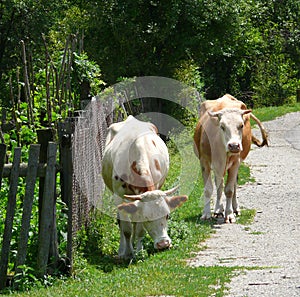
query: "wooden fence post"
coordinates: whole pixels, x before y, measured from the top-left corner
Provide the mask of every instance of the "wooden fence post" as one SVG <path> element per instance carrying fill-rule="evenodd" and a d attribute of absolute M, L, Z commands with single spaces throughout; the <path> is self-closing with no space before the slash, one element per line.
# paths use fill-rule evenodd
<path fill-rule="evenodd" d="M 53 131 L 50 127 L 49 129 L 43 129 L 37 130 L 38 143 L 41 145 L 40 150 L 40 155 L 39 157 L 40 163 L 46 163 L 47 161 L 47 155 L 48 143 L 54 140 Z M 44 191 L 44 187 L 45 179 L 46 178 L 42 177 L 39 180 L 39 227 L 40 225 L 42 205 L 43 199 L 42 199 Z"/>
<path fill-rule="evenodd" d="M 39 243 L 37 259 L 38 271 L 38 275 L 41 277 L 45 275 L 46 273 L 49 256 L 50 249 L 51 235 L 53 232 L 53 227 L 55 218 L 53 214 L 55 207 L 55 192 L 56 170 L 56 157 L 57 147 L 56 143 L 49 142 L 48 148 L 47 161 L 47 165 L 45 181 L 41 216 L 39 238 Z"/>
<path fill-rule="evenodd" d="M 59 123 L 60 155 L 61 181 L 61 188 L 62 200 L 67 204 L 68 208 L 68 220 L 67 243 L 67 258 L 69 261 L 69 273 L 72 274 L 73 258 L 73 165 L 72 158 L 73 160 L 72 151 L 72 135 L 74 131 L 74 121 L 69 119 L 63 123 Z"/>
<path fill-rule="evenodd" d="M 0 268 L 0 290 L 4 288 L 6 284 L 8 263 L 12 233 L 13 223 L 15 211 L 16 203 L 16 197 L 18 184 L 19 172 L 19 167 L 21 159 L 21 148 L 17 147 L 14 151 L 13 165 L 10 177 L 10 187 L 8 197 L 8 202 L 6 214 L 5 225 L 2 247 L 1 255 Z"/>
<path fill-rule="evenodd" d="M 36 181 L 37 173 L 39 162 L 40 145 L 31 145 L 29 151 L 29 155 L 27 171 L 26 182 L 25 195 L 23 205 L 23 211 L 21 229 L 16 260 L 16 277 L 19 278 L 18 274 L 23 270 L 19 268 L 20 265 L 24 265 L 27 253 L 27 248 L 29 233 L 31 215 L 33 202 L 35 185 Z"/>
<path fill-rule="evenodd" d="M 300 102 L 300 89 L 297 89 L 296 92 L 296 96 L 297 102 Z"/>

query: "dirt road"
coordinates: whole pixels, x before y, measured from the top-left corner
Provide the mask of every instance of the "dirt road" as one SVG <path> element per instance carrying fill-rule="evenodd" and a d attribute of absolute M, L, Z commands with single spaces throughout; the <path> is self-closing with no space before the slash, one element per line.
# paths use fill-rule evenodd
<path fill-rule="evenodd" d="M 196 258 L 191 261 L 192 266 L 210 266 L 215 265 L 257 267 L 257 269 L 241 271 L 234 277 L 229 285 L 228 296 L 240 297 L 251 296 L 285 297 L 300 296 L 300 113 L 293 113 L 263 124 L 268 131 L 271 145 L 260 149 L 254 147 L 245 162 L 250 165 L 252 175 L 255 179 L 255 183 L 239 187 L 237 193 L 241 207 L 258 210 L 253 224 L 246 226 L 235 224 L 226 224 L 216 225 L 216 233 L 204 244 L 208 248 L 198 254 Z"/>

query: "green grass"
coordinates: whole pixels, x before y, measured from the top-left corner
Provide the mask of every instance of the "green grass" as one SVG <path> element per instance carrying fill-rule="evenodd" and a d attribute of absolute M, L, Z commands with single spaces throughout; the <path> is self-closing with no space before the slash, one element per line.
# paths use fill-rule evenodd
<path fill-rule="evenodd" d="M 162 257 L 159 266 L 157 260 L 152 259 L 146 262 L 131 266 L 127 268 L 116 270 L 108 274 L 103 273 L 95 267 L 88 267 L 85 273 L 78 276 L 77 280 L 58 281 L 55 286 L 47 289 L 33 290 L 29 292 L 20 294 L 14 294 L 14 296 L 28 296 L 32 297 L 49 296 L 78 296 L 82 297 L 103 296 L 127 296 L 139 297 L 146 296 L 160 296 L 165 295 L 194 297 L 219 296 L 223 296 L 222 292 L 225 290 L 226 283 L 230 281 L 235 268 L 213 267 L 190 268 L 176 259 L 172 258 L 173 265 L 168 266 L 165 257 Z"/>
<path fill-rule="evenodd" d="M 253 223 L 256 213 L 256 210 L 254 209 L 241 209 L 241 214 L 237 219 L 237 223 L 244 225 L 251 225 L 249 224 Z"/>
<path fill-rule="evenodd" d="M 147 253 L 132 263 L 122 264 L 115 261 L 113 255 L 102 255 L 96 249 L 84 259 L 81 255 L 77 259 L 75 278 L 56 280 L 53 286 L 48 288 L 38 288 L 22 293 L 14 293 L 14 296 L 29 296 L 33 297 L 48 296 L 78 296 L 82 297 L 105 296 L 136 296 L 134 297 L 167 295 L 180 296 L 223 296 L 226 286 L 236 268 L 214 267 L 205 267 L 193 268 L 187 265 L 186 261 L 191 257 L 193 253 L 200 249 L 199 242 L 203 241 L 209 237 L 212 231 L 211 222 L 203 222 L 199 220 L 200 209 L 199 204 L 199 189 L 196 185 L 189 198 L 189 202 L 173 213 L 170 219 L 170 232 L 174 245 L 172 249 L 162 252 L 154 252 L 151 248 L 147 248 L 147 241 L 151 239 L 146 238 L 146 247 Z M 110 228 L 116 228 L 113 224 Z"/>
<path fill-rule="evenodd" d="M 253 114 L 263 122 L 272 120 L 287 113 L 293 112 L 300 111 L 300 103 L 294 103 L 296 104 L 280 106 L 272 107 L 265 107 L 261 108 L 253 109 Z"/>
<path fill-rule="evenodd" d="M 238 183 L 239 185 L 243 185 L 247 183 L 248 182 L 254 182 L 255 180 L 251 175 L 249 166 L 245 165 L 247 164 L 242 163 L 239 169 L 238 178 Z"/>
<path fill-rule="evenodd" d="M 170 295 L 178 297 L 183 296 L 225 296 L 226 286 L 236 272 L 245 269 L 241 267 L 203 267 L 193 268 L 187 265 L 187 260 L 200 250 L 199 243 L 205 241 L 213 231 L 212 224 L 215 222 L 201 222 L 200 217 L 202 206 L 200 199 L 203 189 L 203 185 L 200 177 L 196 178 L 194 172 L 199 166 L 199 162 L 192 162 L 191 167 L 184 167 L 184 174 L 179 175 L 183 168 L 182 161 L 189 153 L 182 149 L 176 150 L 173 146 L 170 173 L 165 185 L 166 189 L 178 181 L 182 185 L 181 193 L 189 192 L 189 200 L 180 208 L 171 214 L 169 225 L 169 234 L 173 241 L 173 247 L 169 250 L 159 253 L 154 251 L 152 240 L 146 235 L 145 242 L 145 251 L 137 256 L 136 260 L 131 263 L 118 263 L 114 257 L 117 253 L 118 241 L 118 227 L 114 218 L 103 215 L 95 221 L 91 228 L 80 235 L 79 242 L 78 254 L 75 258 L 75 269 L 73 278 L 57 278 L 49 277 L 39 282 L 31 282 L 32 287 L 27 285 L 28 292 L 13 292 L 13 296 L 47 297 L 70 296 L 91 297 L 95 296 L 138 297 Z M 270 120 L 287 112 L 300 110 L 300 103 L 294 106 L 277 108 L 266 108 L 254 110 L 254 114 L 263 121 Z M 238 223 L 247 225 L 252 223 L 256 210 L 244 210 L 238 220 Z M 239 174 L 239 184 L 243 184 L 250 180 L 250 169 L 242 164 Z M 6 291 L 2 296 L 8 296 L 10 292 Z M 187 147 L 184 139 L 182 148 Z"/>
<path fill-rule="evenodd" d="M 74 278 L 54 279 L 46 279 L 41 283 L 33 283 L 36 287 L 27 292 L 14 293 L 14 296 L 29 296 L 33 297 L 48 296 L 90 296 L 125 296 L 159 296 L 163 295 L 184 296 L 223 296 L 227 285 L 236 268 L 214 267 L 203 267 L 193 268 L 187 265 L 187 260 L 192 257 L 194 253 L 200 250 L 199 243 L 205 241 L 213 231 L 212 221 L 204 222 L 199 219 L 202 209 L 200 199 L 203 189 L 201 177 L 193 181 L 194 170 L 200 166 L 198 161 L 185 169 L 186 173 L 182 174 L 182 159 L 188 155 L 186 151 L 177 153 L 175 148 L 171 158 L 171 168 L 166 185 L 166 189 L 179 179 L 182 182 L 187 179 L 189 194 L 188 202 L 171 214 L 169 222 L 169 234 L 172 239 L 173 247 L 169 250 L 162 252 L 154 252 L 153 243 L 149 236 L 145 238 L 144 243 L 145 251 L 137 255 L 137 259 L 131 263 L 119 263 L 115 260 L 118 244 L 118 227 L 114 218 L 102 214 L 93 223 L 90 229 L 80 233 L 79 240 L 79 245 L 75 268 Z M 44 283 L 52 285 L 47 288 L 41 288 Z M 181 192 L 186 190 L 181 188 Z"/>

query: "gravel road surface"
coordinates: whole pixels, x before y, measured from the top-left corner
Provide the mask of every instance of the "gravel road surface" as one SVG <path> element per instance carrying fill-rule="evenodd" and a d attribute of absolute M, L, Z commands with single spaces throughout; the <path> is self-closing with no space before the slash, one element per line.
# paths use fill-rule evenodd
<path fill-rule="evenodd" d="M 258 269 L 239 271 L 229 285 L 228 296 L 238 297 L 253 296 L 287 297 L 300 296 L 300 112 L 288 114 L 273 121 L 263 123 L 269 134 L 270 146 L 261 148 L 253 147 L 245 162 L 250 165 L 252 177 L 256 178 L 254 183 L 247 184 L 238 188 L 237 193 L 241 207 L 258 210 L 253 222 L 249 227 L 238 224 L 215 224 L 216 233 L 202 245 L 208 247 L 202 251 L 189 263 L 193 266 L 237 266 L 254 267 Z M 258 131 L 253 132 L 259 136 Z"/>

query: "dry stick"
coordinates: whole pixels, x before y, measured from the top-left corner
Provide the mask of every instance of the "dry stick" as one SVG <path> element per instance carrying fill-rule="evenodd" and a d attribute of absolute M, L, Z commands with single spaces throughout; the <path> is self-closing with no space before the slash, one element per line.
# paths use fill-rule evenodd
<path fill-rule="evenodd" d="M 79 42 L 79 53 L 81 56 L 82 51 L 83 53 L 84 43 L 84 31 L 82 28 L 82 30 Z"/>
<path fill-rule="evenodd" d="M 71 79 L 72 68 L 73 58 L 73 54 L 75 50 L 76 40 L 75 36 L 73 36 L 74 38 L 72 39 L 71 48 L 68 52 L 68 64 L 67 75 L 68 73 L 67 80 L 67 91 L 69 96 L 68 97 L 68 104 L 70 107 L 74 107 L 73 104 L 72 96 Z"/>
<path fill-rule="evenodd" d="M 66 60 L 69 44 L 69 38 L 70 40 L 69 36 L 66 40 L 62 62 L 59 72 L 58 76 L 57 89 L 61 91 L 61 95 L 59 98 L 60 114 L 62 111 L 62 104 L 64 97 L 64 88 L 63 79 L 65 75 L 66 67 Z"/>
<path fill-rule="evenodd" d="M 14 96 L 12 84 L 12 80 L 11 75 L 9 78 L 10 94 L 12 106 L 12 114 L 14 122 L 16 127 L 17 145 L 18 146 L 20 146 L 20 136 L 19 134 L 20 130 L 20 126 L 17 119 L 15 103 L 14 98 Z M 4 141 L 3 142 L 4 144 Z"/>
<path fill-rule="evenodd" d="M 50 98 L 49 78 L 49 74 L 48 69 L 49 71 L 48 61 L 48 57 L 46 53 L 46 60 L 45 58 L 46 66 L 46 96 L 47 110 L 48 122 L 48 126 L 51 127 L 52 117 L 52 110 Z"/>
<path fill-rule="evenodd" d="M 59 96 L 59 85 L 58 72 L 49 52 L 48 48 L 44 34 L 42 34 L 42 38 L 44 43 L 46 58 L 46 79 L 47 103 L 47 107 L 49 108 L 48 115 L 49 120 L 51 114 L 51 121 L 52 119 L 52 109 L 51 107 L 55 106 L 55 103 L 58 103 L 60 107 L 61 106 Z M 53 99 L 52 106 L 51 104 L 50 83 L 50 76 L 52 76 L 52 82 L 53 80 L 52 87 L 53 94 L 52 95 Z M 49 74 L 48 70 L 52 69 L 53 71 Z M 48 60 L 50 63 L 50 67 L 47 67 L 48 64 Z M 54 72 L 55 78 L 55 80 L 53 76 L 53 72 Z M 51 122 L 48 123 L 51 125 Z"/>
<path fill-rule="evenodd" d="M 27 105 L 28 103 L 27 115 L 29 123 L 29 125 L 33 124 L 33 117 L 32 104 L 30 94 L 30 87 L 28 75 L 27 67 L 26 51 L 25 44 L 23 40 L 20 41 L 22 48 L 22 53 L 24 69 L 24 74 L 25 94 L 25 98 Z"/>
<path fill-rule="evenodd" d="M 21 99 L 21 91 L 20 76 L 20 69 L 18 66 L 16 74 L 17 78 L 18 93 L 17 98 L 17 103 L 16 110 L 19 110 L 20 109 Z"/>
<path fill-rule="evenodd" d="M 32 115 L 33 125 L 34 123 L 34 119 L 33 112 L 35 104 L 35 100 L 34 91 L 32 91 L 30 90 L 34 90 L 34 72 L 32 58 L 32 52 L 30 52 L 29 55 L 29 64 L 28 66 L 30 75 L 29 76 L 29 89 L 31 96 L 30 96 L 32 104 Z"/>
<path fill-rule="evenodd" d="M 48 60 L 49 60 L 49 56 L 45 38 L 43 34 L 42 33 L 42 38 L 44 43 L 45 49 L 45 61 L 46 65 L 45 69 L 46 73 L 46 96 L 47 112 L 48 122 L 48 126 L 51 127 L 52 119 L 52 110 L 50 98 L 50 85 L 49 80 L 50 80 Z"/>

